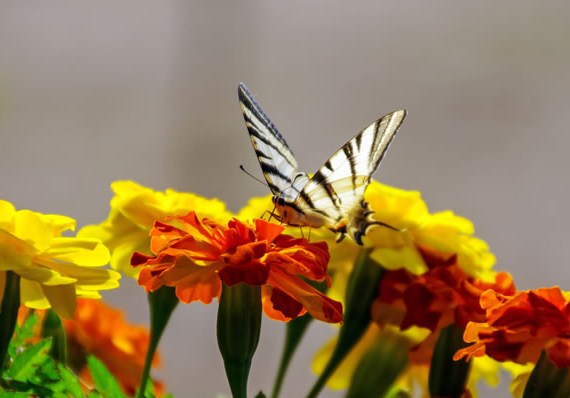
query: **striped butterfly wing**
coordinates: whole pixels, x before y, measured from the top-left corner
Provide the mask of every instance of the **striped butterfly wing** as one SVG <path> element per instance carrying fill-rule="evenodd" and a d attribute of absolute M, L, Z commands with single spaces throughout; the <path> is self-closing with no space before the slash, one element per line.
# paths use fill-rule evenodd
<path fill-rule="evenodd" d="M 371 180 L 371 176 L 377 168 L 394 136 L 406 115 L 405 110 L 399 110 L 385 116 L 368 126 L 332 155 L 303 188 L 295 200 L 295 205 L 306 213 L 325 218 L 327 227 L 339 234 L 338 241 L 343 240 L 345 233 L 352 237 L 357 243 L 362 244 L 361 238 L 367 231 L 370 226 L 375 224 L 386 225 L 371 219 L 372 212 L 364 201 L 364 193 Z"/>
<path fill-rule="evenodd" d="M 285 140 L 274 125 L 254 99 L 251 93 L 244 84 L 240 83 L 238 87 L 238 94 L 247 129 L 265 178 L 273 194 L 292 200 L 297 197 L 299 193 L 309 180 L 307 174 L 298 171 L 297 161 Z"/>

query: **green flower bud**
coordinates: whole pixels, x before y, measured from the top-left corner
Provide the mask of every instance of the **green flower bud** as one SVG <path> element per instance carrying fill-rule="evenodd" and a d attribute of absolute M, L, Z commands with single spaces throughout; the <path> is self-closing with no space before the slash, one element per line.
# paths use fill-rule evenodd
<path fill-rule="evenodd" d="M 260 335 L 262 306 L 261 301 L 261 287 L 240 283 L 232 286 L 223 283 L 218 312 L 217 325 L 217 336 L 219 349 L 223 359 L 227 377 L 234 398 L 247 398 L 247 381 L 252 359 L 258 344 Z"/>

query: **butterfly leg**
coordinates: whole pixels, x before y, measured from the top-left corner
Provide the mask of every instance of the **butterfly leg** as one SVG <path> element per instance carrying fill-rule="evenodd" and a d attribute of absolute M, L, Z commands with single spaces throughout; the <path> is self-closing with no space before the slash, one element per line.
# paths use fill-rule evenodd
<path fill-rule="evenodd" d="M 260 217 L 262 219 L 267 214 L 269 214 L 268 220 L 266 221 L 272 221 L 270 220 L 275 219 L 278 221 L 282 224 L 282 217 L 275 212 L 275 208 L 276 210 L 275 206 L 272 211 L 265 210 Z"/>

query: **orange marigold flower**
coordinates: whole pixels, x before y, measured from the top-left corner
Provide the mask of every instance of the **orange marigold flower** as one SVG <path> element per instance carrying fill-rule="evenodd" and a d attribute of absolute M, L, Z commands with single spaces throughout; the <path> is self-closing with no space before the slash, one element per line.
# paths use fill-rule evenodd
<path fill-rule="evenodd" d="M 132 255 L 131 264 L 142 268 L 138 281 L 148 291 L 154 291 L 164 285 L 175 287 L 177 296 L 184 304 L 199 300 L 207 304 L 220 295 L 222 282 L 228 285 L 243 283 L 262 286 L 262 296 L 265 312 L 269 317 L 279 320 L 289 320 L 309 312 L 314 318 L 327 322 L 340 322 L 342 318 L 342 305 L 319 292 L 301 277 L 314 281 L 330 281 L 326 271 L 329 259 L 328 246 L 325 242 L 310 243 L 306 240 L 282 234 L 284 227 L 258 219 L 251 225 L 245 224 L 234 218 L 226 226 L 207 219 L 200 220 L 193 211 L 184 216 L 171 217 L 167 220 L 173 224 L 156 222 L 151 232 L 151 250 L 156 256 L 147 256 L 137 252 Z"/>
<path fill-rule="evenodd" d="M 79 299 L 73 319 L 63 321 L 71 349 L 69 353 L 74 354 L 75 348 L 79 351 L 78 355 L 91 354 L 100 359 L 121 384 L 125 392 L 130 395 L 134 395 L 141 379 L 146 352 L 149 342 L 149 331 L 144 327 L 127 323 L 121 311 L 110 307 L 101 301 L 88 299 Z M 160 395 L 163 389 L 162 383 L 154 381 L 155 394 Z M 81 370 L 81 376 L 89 380 L 90 376 L 86 367 Z M 161 363 L 157 354 L 153 360 L 153 366 L 157 366 Z M 85 363 L 79 360 L 80 367 Z"/>
<path fill-rule="evenodd" d="M 511 361 L 521 364 L 537 361 L 544 349 L 551 361 L 559 368 L 570 368 L 570 293 L 561 291 L 559 287 L 553 287 L 520 292 L 509 296 L 491 290 L 485 291 L 481 298 L 481 306 L 486 310 L 486 322 L 470 322 L 465 331 L 464 340 L 475 344 L 458 351 L 453 359 L 469 358 L 487 355 L 499 361 Z"/>
<path fill-rule="evenodd" d="M 374 308 L 375 319 L 380 323 L 386 323 L 386 318 L 391 323 L 397 323 L 404 330 L 412 326 L 417 326 L 427 328 L 434 332 L 454 323 L 464 328 L 468 321 L 480 321 L 484 320 L 485 313 L 479 302 L 482 293 L 489 288 L 504 294 L 514 294 L 515 288 L 512 277 L 507 273 L 496 273 L 494 283 L 485 282 L 468 275 L 457 263 L 457 256 L 444 256 L 438 253 L 425 250 L 420 250 L 421 254 L 428 267 L 428 271 L 418 277 L 403 269 L 389 272 L 381 279 L 380 294 Z"/>

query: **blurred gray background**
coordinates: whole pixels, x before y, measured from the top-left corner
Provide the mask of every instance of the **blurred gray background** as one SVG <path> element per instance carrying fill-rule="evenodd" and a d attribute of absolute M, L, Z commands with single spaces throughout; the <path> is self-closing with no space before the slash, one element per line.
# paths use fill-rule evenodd
<path fill-rule="evenodd" d="M 568 178 L 570 59 L 570 6 L 563 2 L 417 2 L 290 1 L 192 2 L 101 1 L 94 3 L 4 1 L 0 6 L 0 196 L 19 207 L 73 216 L 82 225 L 99 222 L 107 216 L 111 181 L 129 178 L 156 189 L 173 188 L 221 198 L 235 211 L 251 197 L 269 192 L 238 169 L 239 164 L 261 175 L 240 114 L 236 90 L 238 81 L 245 81 L 291 145 L 304 169 L 313 172 L 329 155 L 369 122 L 395 109 L 406 108 L 410 113 L 375 178 L 402 188 L 419 189 L 432 210 L 452 209 L 474 221 L 478 235 L 487 241 L 498 258 L 497 268 L 512 272 L 520 289 L 555 285 L 570 288 L 568 233 L 570 182 Z M 196 304 L 178 307 L 161 347 L 165 365 L 158 374 L 176 396 L 212 397 L 228 391 L 215 340 L 215 305 Z M 266 318 L 250 381 L 250 391 L 270 390 L 283 336 L 282 326 Z M 314 325 L 286 380 L 283 397 L 302 397 L 313 381 L 308 365 L 313 352 L 334 330 L 325 325 Z M 131 280 L 123 279 L 124 287 L 105 296 L 127 309 L 130 321 L 147 322 L 145 294 Z M 483 392 L 486 397 L 508 396 L 505 388 Z M 342 396 L 328 391 L 322 397 Z"/>

